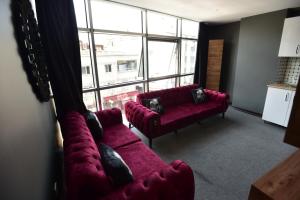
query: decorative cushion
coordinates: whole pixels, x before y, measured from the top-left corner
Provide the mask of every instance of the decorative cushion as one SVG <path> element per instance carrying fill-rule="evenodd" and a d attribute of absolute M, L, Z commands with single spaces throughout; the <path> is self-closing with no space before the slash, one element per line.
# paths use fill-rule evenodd
<path fill-rule="evenodd" d="M 102 126 L 95 113 L 91 112 L 92 111 L 88 111 L 85 113 L 85 117 L 87 125 L 95 141 L 96 141 L 102 138 L 103 136 L 103 130 Z"/>
<path fill-rule="evenodd" d="M 162 105 L 161 106 L 160 97 L 156 97 L 158 98 L 146 99 L 141 100 L 143 101 L 142 103 L 143 105 L 151 110 L 160 114 L 163 114 L 164 113 L 164 109 Z"/>
<path fill-rule="evenodd" d="M 204 90 L 202 89 L 204 88 L 200 88 L 192 90 L 192 94 L 194 101 L 194 103 L 198 104 L 201 103 L 205 102 L 207 98 L 207 96 Z"/>
<path fill-rule="evenodd" d="M 105 172 L 107 176 L 111 178 L 112 183 L 116 186 L 120 186 L 128 183 L 132 181 L 133 181 L 133 177 L 132 172 L 128 166 L 124 161 L 119 154 L 110 147 L 102 143 L 100 143 L 99 152 L 100 150 L 101 158 L 101 162 L 103 166 Z"/>

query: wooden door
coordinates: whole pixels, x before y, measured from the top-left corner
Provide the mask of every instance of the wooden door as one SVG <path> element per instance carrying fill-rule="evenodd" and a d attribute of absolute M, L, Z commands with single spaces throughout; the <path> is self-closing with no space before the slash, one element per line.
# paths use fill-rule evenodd
<path fill-rule="evenodd" d="M 223 51 L 224 40 L 209 40 L 208 53 L 207 67 L 206 84 L 206 88 L 209 89 L 219 91 L 221 74 L 222 59 Z"/>

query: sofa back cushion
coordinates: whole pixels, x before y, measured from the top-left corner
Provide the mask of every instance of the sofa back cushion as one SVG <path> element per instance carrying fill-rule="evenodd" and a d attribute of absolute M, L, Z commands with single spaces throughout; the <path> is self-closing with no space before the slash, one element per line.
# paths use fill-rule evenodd
<path fill-rule="evenodd" d="M 76 200 L 83 199 L 91 199 L 97 196 L 106 194 L 112 190 L 112 186 L 107 176 L 106 176 L 100 161 L 100 155 L 98 149 L 82 115 L 76 112 L 70 112 L 65 116 L 61 122 L 61 126 L 64 139 L 64 159 L 65 175 L 67 187 L 67 195 L 68 199 Z"/>
<path fill-rule="evenodd" d="M 108 109 L 99 111 L 95 113 L 97 116 L 100 122 L 103 127 L 104 131 L 107 127 L 115 126 L 113 125 L 119 124 L 123 124 L 122 121 L 122 117 L 121 110 L 117 108 L 111 108 L 113 109 Z"/>
<path fill-rule="evenodd" d="M 198 85 L 194 84 L 192 85 L 191 85 L 162 90 L 149 92 L 140 94 L 137 97 L 137 102 L 141 104 L 143 99 L 149 99 L 153 98 L 160 97 L 161 103 L 165 108 L 170 107 L 190 102 L 193 102 L 193 99 L 191 91 L 194 89 L 198 88 Z"/>

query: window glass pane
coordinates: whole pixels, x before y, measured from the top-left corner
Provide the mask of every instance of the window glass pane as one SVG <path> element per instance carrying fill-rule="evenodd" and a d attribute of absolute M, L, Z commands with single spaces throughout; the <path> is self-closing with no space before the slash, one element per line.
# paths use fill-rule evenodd
<path fill-rule="evenodd" d="M 150 41 L 149 41 L 148 44 L 148 51 L 149 58 L 148 56 L 149 68 L 149 77 L 157 77 L 176 74 L 177 73 L 178 63 L 177 43 L 173 42 Z"/>
<path fill-rule="evenodd" d="M 87 93 L 83 93 L 83 99 L 87 109 L 95 112 L 96 110 L 97 112 L 96 100 L 96 96 L 95 92 L 91 92 Z"/>
<path fill-rule="evenodd" d="M 175 86 L 175 78 L 170 78 L 172 79 L 167 79 L 156 81 L 149 82 L 149 91 L 161 90 L 162 89 L 174 88 Z"/>
<path fill-rule="evenodd" d="M 195 67 L 196 55 L 197 45 L 197 41 L 189 40 L 182 40 L 181 49 L 181 74 L 194 73 Z"/>
<path fill-rule="evenodd" d="M 131 32 L 136 32 L 141 33 L 142 31 L 142 23 L 141 10 L 139 9 L 110 2 L 98 0 L 93 0 L 91 1 L 92 13 L 93 25 L 95 29 L 100 29 L 111 30 Z"/>
<path fill-rule="evenodd" d="M 107 109 L 116 107 L 122 110 L 123 113 L 124 111 L 124 105 L 127 101 L 132 100 L 134 100 L 135 102 L 137 94 L 145 92 L 144 91 L 143 84 L 135 84 L 137 85 L 132 85 L 120 87 L 109 89 L 101 90 L 101 97 L 102 109 Z"/>
<path fill-rule="evenodd" d="M 98 69 L 99 79 L 100 86 L 111 85 L 115 84 L 139 80 L 143 80 L 143 66 L 141 57 L 142 51 L 142 37 L 138 36 L 125 36 L 117 35 L 99 34 L 95 34 L 95 40 L 97 60 L 97 65 Z"/>
<path fill-rule="evenodd" d="M 85 1 L 83 0 L 73 0 L 75 12 L 76 16 L 77 26 L 82 28 L 86 28 L 87 27 L 86 18 L 85 5 Z"/>
<path fill-rule="evenodd" d="M 87 33 L 79 32 L 79 36 L 80 50 L 81 56 L 82 74 L 82 85 L 83 89 L 89 89 L 94 87 L 93 69 L 92 66 L 91 62 L 90 45 L 89 34 Z"/>
<path fill-rule="evenodd" d="M 177 18 L 171 16 L 153 12 L 147 12 L 148 28 L 148 33 L 150 34 L 165 35 L 172 36 L 176 36 L 177 22 Z"/>
<path fill-rule="evenodd" d="M 198 36 L 198 32 L 199 24 L 200 23 L 192 21 L 188 20 L 182 19 L 182 37 L 191 38 L 196 38 L 197 40 Z"/>
<path fill-rule="evenodd" d="M 183 86 L 193 84 L 194 76 L 195 75 L 188 75 L 190 76 L 186 76 L 180 77 L 180 86 Z"/>

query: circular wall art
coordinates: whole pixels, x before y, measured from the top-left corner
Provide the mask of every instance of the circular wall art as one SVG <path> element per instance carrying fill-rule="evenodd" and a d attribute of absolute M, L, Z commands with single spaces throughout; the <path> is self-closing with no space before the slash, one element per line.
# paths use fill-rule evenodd
<path fill-rule="evenodd" d="M 41 102 L 45 102 L 49 100 L 50 96 L 49 81 L 45 57 L 36 19 L 30 2 L 29 0 L 12 0 L 11 4 L 12 16 L 12 20 L 14 28 L 15 37 L 18 45 L 18 50 L 22 60 L 23 67 L 27 75 L 28 80 L 31 85 L 32 89 L 36 96 Z"/>

